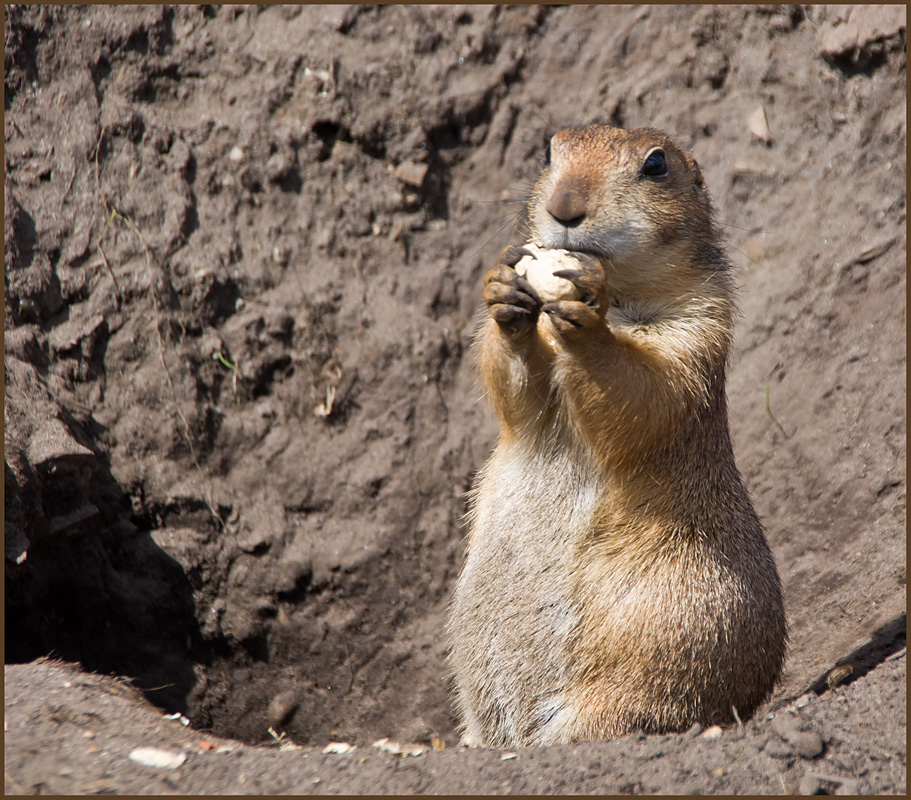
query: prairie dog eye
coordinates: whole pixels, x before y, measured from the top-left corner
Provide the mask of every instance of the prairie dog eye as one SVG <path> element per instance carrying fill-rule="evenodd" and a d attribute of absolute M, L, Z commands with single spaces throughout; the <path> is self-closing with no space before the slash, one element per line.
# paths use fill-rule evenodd
<path fill-rule="evenodd" d="M 551 162 L 551 144 L 548 140 L 542 160 L 543 165 L 549 166 Z"/>
<path fill-rule="evenodd" d="M 667 165 L 664 152 L 661 148 L 653 148 L 647 155 L 642 167 L 642 175 L 649 177 L 662 177 L 667 175 Z"/>

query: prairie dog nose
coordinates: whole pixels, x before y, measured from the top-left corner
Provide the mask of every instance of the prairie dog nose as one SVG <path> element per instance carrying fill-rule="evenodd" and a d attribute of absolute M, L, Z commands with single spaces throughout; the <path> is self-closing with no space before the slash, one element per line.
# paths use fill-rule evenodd
<path fill-rule="evenodd" d="M 546 209 L 550 215 L 563 224 L 570 227 L 575 226 L 582 222 L 586 216 L 588 196 L 588 189 L 584 181 L 575 177 L 567 177 L 558 183 L 552 195 L 546 204 Z"/>

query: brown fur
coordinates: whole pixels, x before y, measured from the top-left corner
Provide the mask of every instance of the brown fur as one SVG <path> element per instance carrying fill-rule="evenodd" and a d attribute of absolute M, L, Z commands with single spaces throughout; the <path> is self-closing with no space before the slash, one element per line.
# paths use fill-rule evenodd
<path fill-rule="evenodd" d="M 570 277 L 584 292 L 582 300 L 541 305 L 533 289 L 512 270 L 522 251 L 508 247 L 484 283 L 489 317 L 478 339 L 479 368 L 500 422 L 502 436 L 473 493 L 467 556 L 453 600 L 449 622 L 456 697 L 467 740 L 501 747 L 613 737 L 633 730 L 670 731 L 746 717 L 767 697 L 781 672 L 786 646 L 785 618 L 777 569 L 735 464 L 728 432 L 725 374 L 734 314 L 732 279 L 713 224 L 711 207 L 698 166 L 659 132 L 594 126 L 557 133 L 551 141 L 552 160 L 537 182 L 529 204 L 526 236 L 549 247 L 578 251 L 580 268 Z M 642 164 L 655 147 L 664 151 L 667 175 L 645 175 Z"/>

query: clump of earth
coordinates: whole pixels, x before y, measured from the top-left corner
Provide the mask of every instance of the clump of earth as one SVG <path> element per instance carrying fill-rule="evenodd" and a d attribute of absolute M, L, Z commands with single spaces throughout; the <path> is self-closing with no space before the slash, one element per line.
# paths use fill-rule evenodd
<path fill-rule="evenodd" d="M 488 752 L 459 750 L 446 661 L 445 611 L 464 552 L 466 495 L 497 438 L 496 422 L 479 389 L 471 351 L 484 276 L 503 247 L 521 240 L 515 224 L 549 138 L 560 128 L 596 122 L 663 129 L 699 160 L 737 271 L 741 313 L 727 387 L 735 452 L 781 571 L 791 632 L 785 679 L 747 726 L 736 759 L 760 775 L 755 791 L 904 790 L 906 247 L 906 28 L 904 7 L 656 7 L 340 6 L 11 6 L 5 12 L 5 563 L 7 719 L 31 720 L 6 732 L 7 791 L 92 791 L 102 773 L 113 791 L 181 791 L 188 783 L 133 786 L 126 758 L 113 767 L 85 749 L 80 713 L 121 742 L 137 735 L 136 719 L 177 713 L 190 722 L 185 735 L 235 741 L 258 775 L 274 770 L 273 754 L 244 747 L 282 741 L 319 755 L 334 740 L 364 749 L 382 737 L 445 750 L 421 756 L 480 782 L 451 784 L 458 791 L 741 791 L 735 772 L 692 780 L 697 737 L 650 737 L 642 744 L 658 767 L 653 777 L 606 784 L 610 752 L 638 759 L 629 741 L 566 746 L 527 756 L 543 783 Z M 368 761 L 341 783 L 307 784 L 318 791 L 438 791 L 434 769 L 412 786 Z M 794 714 L 824 742 L 816 755 L 770 756 L 768 742 L 789 742 L 770 727 L 781 714 Z M 143 694 L 101 712 L 106 684 L 45 657 L 127 679 Z M 198 753 L 179 772 L 209 776 L 203 792 L 236 790 L 237 773 L 207 772 Z M 68 742 L 53 759 L 27 749 L 42 729 Z M 873 696 L 895 709 L 887 722 Z"/>

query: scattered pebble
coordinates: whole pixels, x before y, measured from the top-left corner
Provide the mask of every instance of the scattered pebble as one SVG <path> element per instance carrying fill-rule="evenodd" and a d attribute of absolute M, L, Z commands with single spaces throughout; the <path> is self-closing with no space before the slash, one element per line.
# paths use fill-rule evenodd
<path fill-rule="evenodd" d="M 759 103 L 750 114 L 747 120 L 747 127 L 752 136 L 767 144 L 771 143 L 772 139 L 764 106 Z"/>
<path fill-rule="evenodd" d="M 128 758 L 136 763 L 144 766 L 168 769 L 176 769 L 182 765 L 186 759 L 186 753 L 169 751 L 157 748 L 148 747 L 134 749 L 129 755 Z"/>
<path fill-rule="evenodd" d="M 720 739 L 723 732 L 720 726 L 715 725 L 708 728 L 702 734 L 702 738 L 709 740 L 713 740 Z"/>
<path fill-rule="evenodd" d="M 419 745 L 402 745 L 397 742 L 384 738 L 374 742 L 372 746 L 394 755 L 407 756 L 419 756 L 426 752 L 429 748 Z"/>
<path fill-rule="evenodd" d="M 342 742 L 331 742 L 321 751 L 325 754 L 344 754 L 352 751 L 356 749 L 356 746 Z"/>
<path fill-rule="evenodd" d="M 231 161 L 238 162 L 242 161 L 244 157 L 244 152 L 239 146 L 235 145 L 230 151 L 228 156 Z"/>
<path fill-rule="evenodd" d="M 394 177 L 403 183 L 418 188 L 422 186 L 429 168 L 429 164 L 404 161 L 395 168 L 393 173 Z"/>
<path fill-rule="evenodd" d="M 501 757 L 501 761 L 511 760 L 517 758 L 517 753 L 513 752 L 504 753 Z"/>

